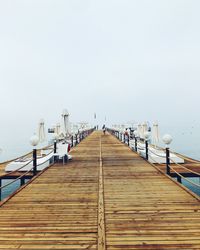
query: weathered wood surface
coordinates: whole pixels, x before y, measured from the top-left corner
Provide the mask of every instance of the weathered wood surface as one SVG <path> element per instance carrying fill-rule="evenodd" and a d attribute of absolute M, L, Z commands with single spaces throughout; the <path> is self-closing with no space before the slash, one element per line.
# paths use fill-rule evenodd
<path fill-rule="evenodd" d="M 113 250 L 116 249 L 200 249 L 200 202 L 172 181 L 134 153 L 127 147 L 121 144 L 115 139 L 108 136 L 102 139 L 103 150 L 102 152 L 104 172 L 105 216 L 107 249 Z"/>
<path fill-rule="evenodd" d="M 95 132 L 86 139 L 72 151 L 73 161 L 66 165 L 56 165 L 50 168 L 12 198 L 0 208 L 0 249 L 98 249 L 98 238 L 105 239 L 106 244 L 104 248 L 109 250 L 126 249 L 200 249 L 200 202 L 179 186 L 141 158 L 124 145 L 108 134 L 104 136 L 99 132 Z M 105 232 L 99 229 L 100 224 L 105 226 Z M 102 146 L 102 151 L 100 155 L 100 139 Z M 101 217 L 101 223 L 98 222 Z"/>
<path fill-rule="evenodd" d="M 100 137 L 100 161 L 99 178 L 99 188 L 98 205 L 98 250 L 105 250 L 106 248 L 105 230 L 105 219 L 104 202 L 104 181 L 103 170 L 102 153 L 102 141 Z"/>
<path fill-rule="evenodd" d="M 75 160 L 65 165 L 62 164 L 53 166 L 46 171 L 39 177 L 12 198 L 0 208 L 0 249 L 93 249 L 97 249 L 98 215 L 98 201 L 99 169 L 100 165 L 99 158 L 100 148 L 99 139 L 99 135 L 93 135 L 86 139 L 72 151 Z"/>

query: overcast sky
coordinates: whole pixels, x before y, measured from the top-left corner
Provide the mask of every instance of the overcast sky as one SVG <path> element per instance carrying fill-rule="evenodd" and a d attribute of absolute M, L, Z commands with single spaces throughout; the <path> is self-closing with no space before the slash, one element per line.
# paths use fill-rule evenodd
<path fill-rule="evenodd" d="M 25 135 L 31 134 L 36 127 L 40 118 L 44 118 L 48 127 L 58 122 L 61 112 L 65 107 L 70 111 L 72 121 L 93 121 L 94 111 L 101 122 L 107 117 L 107 123 L 120 123 L 132 120 L 139 121 L 147 120 L 151 121 L 155 120 L 163 124 L 182 122 L 190 120 L 198 120 L 200 100 L 200 14 L 200 0 L 98 0 L 0 0 L 0 75 L 1 103 L 0 107 L 1 125 L 0 136 L 20 134 L 23 128 Z"/>

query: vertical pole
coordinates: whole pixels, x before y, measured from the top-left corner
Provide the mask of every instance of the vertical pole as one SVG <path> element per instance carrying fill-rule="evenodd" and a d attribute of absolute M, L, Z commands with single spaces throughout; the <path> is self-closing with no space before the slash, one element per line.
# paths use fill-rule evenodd
<path fill-rule="evenodd" d="M 78 142 L 77 134 L 75 135 L 75 140 L 77 142 L 75 142 L 77 146 Z"/>
<path fill-rule="evenodd" d="M 2 199 L 2 189 L 0 189 L 0 202 Z M 0 177 L 0 188 L 2 185 L 2 179 Z"/>
<path fill-rule="evenodd" d="M 55 155 L 57 151 L 57 142 L 58 141 L 54 140 L 54 153 Z M 54 163 L 57 162 L 57 157 L 58 156 L 54 155 L 53 159 Z"/>
<path fill-rule="evenodd" d="M 130 139 L 129 135 L 127 139 L 128 145 L 129 147 L 130 144 Z"/>
<path fill-rule="evenodd" d="M 54 141 L 54 153 L 56 153 L 57 145 L 57 143 L 55 139 Z"/>
<path fill-rule="evenodd" d="M 135 150 L 137 153 L 137 138 L 135 136 Z"/>
<path fill-rule="evenodd" d="M 33 175 L 36 175 L 37 173 L 37 150 L 35 149 L 33 149 Z"/>
<path fill-rule="evenodd" d="M 20 186 L 23 186 L 25 183 L 25 178 L 22 177 L 20 180 Z"/>
<path fill-rule="evenodd" d="M 170 153 L 169 148 L 166 148 L 166 172 L 169 176 L 170 174 Z"/>
<path fill-rule="evenodd" d="M 74 139 L 72 134 L 71 139 L 71 147 L 75 146 L 73 145 L 73 141 Z"/>
<path fill-rule="evenodd" d="M 145 143 L 146 149 L 146 159 L 147 161 L 149 157 L 148 156 L 148 141 L 146 139 Z"/>
<path fill-rule="evenodd" d="M 180 183 L 182 183 L 182 179 L 180 175 L 177 175 L 177 181 Z"/>

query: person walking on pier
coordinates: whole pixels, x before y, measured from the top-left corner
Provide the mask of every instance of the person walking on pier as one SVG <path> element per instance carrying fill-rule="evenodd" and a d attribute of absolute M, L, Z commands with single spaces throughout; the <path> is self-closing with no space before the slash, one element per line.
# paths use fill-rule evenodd
<path fill-rule="evenodd" d="M 127 127 L 124 133 L 124 143 L 130 144 L 129 143 L 129 135 Z"/>

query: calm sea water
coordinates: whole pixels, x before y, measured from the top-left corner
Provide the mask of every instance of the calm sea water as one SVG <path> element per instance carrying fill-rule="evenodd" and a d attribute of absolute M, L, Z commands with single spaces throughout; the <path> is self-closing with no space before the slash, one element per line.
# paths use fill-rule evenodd
<path fill-rule="evenodd" d="M 173 141 L 171 145 L 170 146 L 172 150 L 195 159 L 200 160 L 200 123 L 198 124 L 188 123 L 190 124 L 179 124 L 179 126 L 175 125 L 168 125 L 170 126 L 163 125 L 160 130 L 160 135 L 161 139 L 164 134 L 168 133 L 173 136 Z M 164 145 L 161 141 L 161 144 L 164 148 Z"/>
<path fill-rule="evenodd" d="M 170 146 L 172 150 L 190 157 L 195 159 L 200 160 L 200 124 L 195 124 L 197 125 L 191 124 L 179 124 L 179 126 L 171 125 L 166 127 L 163 123 L 160 130 L 160 137 L 167 133 L 171 134 L 173 138 L 173 142 Z M 12 144 L 9 140 L 7 144 L 4 141 L 4 145 L 0 145 L 3 149 L 0 155 L 0 162 L 14 158 L 24 154 L 32 150 L 32 148 L 27 141 L 22 142 L 12 140 Z M 14 190 L 19 187 L 20 183 L 16 182 L 3 190 L 2 195 L 4 197 L 8 196 Z M 183 184 L 197 194 L 200 195 L 200 188 L 196 187 L 183 179 Z M 194 183 L 200 184 L 200 178 L 190 178 Z M 40 148 L 45 146 L 48 144 L 47 142 L 38 146 Z M 3 184 L 7 183 L 9 181 L 5 180 Z M 164 147 L 161 141 L 159 144 Z"/>

